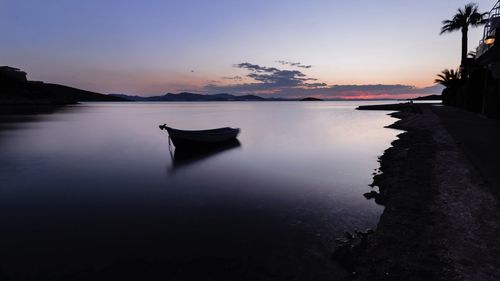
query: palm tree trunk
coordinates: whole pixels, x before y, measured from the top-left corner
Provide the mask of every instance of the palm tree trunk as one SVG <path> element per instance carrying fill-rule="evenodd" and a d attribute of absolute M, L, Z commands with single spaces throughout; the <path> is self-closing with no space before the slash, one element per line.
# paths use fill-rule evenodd
<path fill-rule="evenodd" d="M 469 75 L 469 66 L 467 62 L 468 39 L 468 29 L 469 28 L 466 27 L 462 28 L 462 53 L 461 64 L 462 72 L 461 77 L 463 81 L 466 81 Z M 464 84 L 464 85 L 460 90 L 460 96 L 461 100 L 458 104 L 459 107 L 463 108 L 467 108 L 468 106 L 468 101 L 469 99 L 468 94 L 470 94 Z"/>
<path fill-rule="evenodd" d="M 468 45 L 468 29 L 467 27 L 463 27 L 462 30 L 462 47 L 461 60 L 461 64 L 462 68 L 466 68 L 466 64 Z"/>

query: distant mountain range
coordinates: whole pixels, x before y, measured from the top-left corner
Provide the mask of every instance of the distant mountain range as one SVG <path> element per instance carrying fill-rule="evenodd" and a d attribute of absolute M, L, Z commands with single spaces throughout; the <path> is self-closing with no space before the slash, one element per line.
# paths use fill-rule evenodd
<path fill-rule="evenodd" d="M 237 96 L 225 93 L 210 95 L 199 94 L 184 92 L 178 94 L 168 93 L 164 95 L 158 96 L 147 97 L 137 96 L 132 96 L 121 94 L 111 94 L 111 96 L 120 98 L 131 101 L 260 101 L 277 100 L 281 99 L 268 99 L 254 95 L 249 95 Z"/>
<path fill-rule="evenodd" d="M 301 99 L 294 99 L 272 98 L 264 98 L 259 96 L 253 95 L 244 95 L 238 96 L 225 93 L 209 95 L 202 94 L 198 94 L 186 92 L 182 92 L 177 94 L 169 93 L 159 96 L 145 97 L 139 96 L 135 96 L 120 94 L 110 94 L 110 96 L 117 97 L 127 100 L 132 101 L 167 101 L 171 102 L 180 101 L 178 102 L 185 101 L 321 101 L 321 99 L 314 98 L 310 97 Z"/>

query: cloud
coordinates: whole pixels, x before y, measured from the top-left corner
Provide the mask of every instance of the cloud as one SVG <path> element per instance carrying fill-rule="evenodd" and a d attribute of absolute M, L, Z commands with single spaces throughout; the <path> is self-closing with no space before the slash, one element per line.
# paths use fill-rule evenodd
<path fill-rule="evenodd" d="M 238 80 L 243 80 L 243 77 L 239 76 L 234 76 L 230 77 L 221 77 L 221 79 L 228 80 L 235 80 L 240 81 Z"/>
<path fill-rule="evenodd" d="M 315 97 L 327 99 L 388 99 L 392 98 L 401 99 L 432 94 L 440 94 L 442 91 L 442 86 L 435 86 L 420 88 L 411 85 L 393 84 L 369 84 L 367 85 L 335 85 L 326 87 L 311 89 L 289 89 L 276 92 L 272 95 L 278 97 Z"/>
<path fill-rule="evenodd" d="M 443 85 L 439 84 L 435 84 L 435 85 L 427 87 L 421 88 L 422 93 L 433 94 L 441 94 L 445 87 Z"/>
<path fill-rule="evenodd" d="M 271 73 L 277 71 L 279 71 L 279 69 L 272 67 L 265 67 L 254 64 L 249 63 L 245 62 L 246 63 L 242 63 L 234 65 L 235 67 L 239 68 L 243 68 L 247 69 L 251 71 L 259 72 L 260 73 L 264 72 Z"/>
<path fill-rule="evenodd" d="M 396 92 L 397 93 L 412 91 L 416 88 L 414 86 L 397 84 L 373 84 L 369 85 L 334 85 L 329 88 L 339 92 L 363 92 L 367 91 L 375 93 L 377 92 L 392 93 Z"/>
<path fill-rule="evenodd" d="M 411 97 L 433 94 L 440 94 L 443 88 L 440 84 L 428 87 L 420 88 L 411 85 L 397 84 L 378 84 L 356 85 L 328 85 L 313 78 L 309 77 L 301 71 L 280 69 L 273 67 L 268 67 L 246 62 L 235 64 L 234 67 L 247 70 L 249 73 L 245 76 L 255 82 L 241 83 L 244 78 L 240 76 L 228 77 L 222 79 L 241 81 L 236 84 L 228 84 L 210 83 L 202 89 L 209 93 L 216 93 L 225 92 L 238 95 L 249 94 L 259 94 L 265 96 L 288 98 L 315 97 L 329 99 L 394 98 L 413 98 Z"/>
<path fill-rule="evenodd" d="M 307 81 L 316 81 L 317 79 L 312 78 L 308 78 L 305 74 L 297 70 L 281 70 L 277 68 L 271 67 L 267 67 L 249 63 L 246 62 L 235 65 L 235 67 L 240 68 L 246 69 L 252 72 L 246 76 L 269 87 L 277 88 L 288 87 L 302 87 L 309 88 L 322 87 L 327 85 L 323 83 L 310 83 Z"/>
<path fill-rule="evenodd" d="M 293 62 L 281 60 L 277 60 L 279 61 L 275 61 L 278 63 L 286 66 L 287 65 L 288 65 L 301 68 L 307 69 L 312 67 L 312 65 L 304 65 L 299 62 Z"/>

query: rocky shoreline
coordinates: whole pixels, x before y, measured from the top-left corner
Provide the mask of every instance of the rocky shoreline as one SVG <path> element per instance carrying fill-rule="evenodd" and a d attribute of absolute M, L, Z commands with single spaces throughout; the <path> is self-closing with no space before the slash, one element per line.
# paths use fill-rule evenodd
<path fill-rule="evenodd" d="M 401 119 L 389 127 L 405 131 L 380 158 L 381 166 L 381 173 L 374 176 L 374 187 L 378 187 L 378 193 L 375 189 L 368 197 L 374 197 L 376 202 L 386 206 L 374 234 L 356 239 L 346 239 L 353 242 L 341 244 L 334 256 L 351 271 L 353 280 L 500 280 L 500 259 L 498 255 L 500 248 L 500 217 L 498 199 L 485 188 L 484 181 L 459 148 L 453 139 L 442 126 L 438 117 L 432 111 L 430 105 L 420 104 L 405 104 L 394 106 L 379 106 L 376 110 L 399 110 L 391 115 Z"/>

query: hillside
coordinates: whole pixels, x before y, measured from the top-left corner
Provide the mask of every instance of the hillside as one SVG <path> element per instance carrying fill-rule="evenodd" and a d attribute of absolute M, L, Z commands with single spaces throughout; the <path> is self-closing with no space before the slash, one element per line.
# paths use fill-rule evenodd
<path fill-rule="evenodd" d="M 117 97 L 132 101 L 168 101 L 172 102 L 179 101 L 264 101 L 267 99 L 257 96 L 253 95 L 249 95 L 237 96 L 225 93 L 212 95 L 197 94 L 193 93 L 183 92 L 178 94 L 168 93 L 164 95 L 160 96 L 145 97 L 137 96 L 132 96 L 120 94 L 112 94 L 111 96 Z"/>
<path fill-rule="evenodd" d="M 80 101 L 127 101 L 121 98 L 83 90 L 67 86 L 36 81 L 28 81 L 26 78 L 26 73 L 18 69 L 10 67 L 4 66 L 0 68 L 0 105 L 26 105 L 45 104 L 50 105 L 69 104 L 76 103 Z"/>

